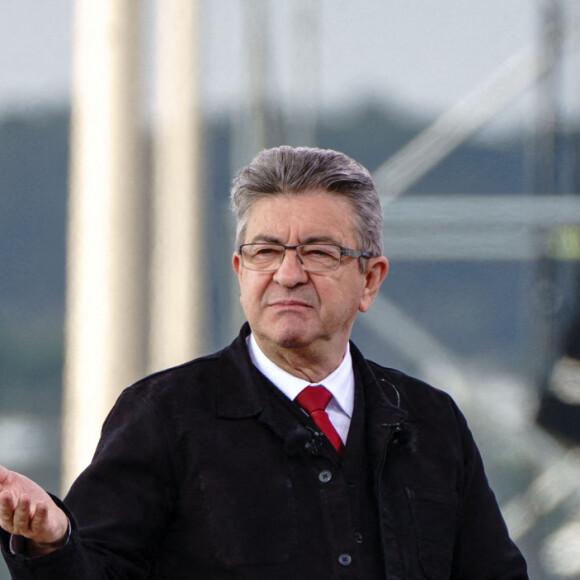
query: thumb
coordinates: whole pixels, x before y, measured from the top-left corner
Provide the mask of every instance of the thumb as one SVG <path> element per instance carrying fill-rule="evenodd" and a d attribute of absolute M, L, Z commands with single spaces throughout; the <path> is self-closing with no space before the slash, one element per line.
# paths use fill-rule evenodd
<path fill-rule="evenodd" d="M 2 485 L 4 483 L 8 476 L 10 472 L 9 470 L 2 465 L 0 463 L 0 485 Z"/>

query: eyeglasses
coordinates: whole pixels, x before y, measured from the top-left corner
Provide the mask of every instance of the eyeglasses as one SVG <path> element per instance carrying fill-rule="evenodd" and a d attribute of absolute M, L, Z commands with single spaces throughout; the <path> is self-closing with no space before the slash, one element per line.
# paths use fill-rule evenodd
<path fill-rule="evenodd" d="M 305 271 L 312 272 L 334 271 L 340 267 L 342 255 L 354 258 L 372 258 L 370 254 L 357 250 L 346 248 L 333 244 L 306 244 L 294 246 L 289 246 L 278 244 L 258 242 L 254 243 L 242 244 L 239 248 L 242 266 L 250 270 L 266 272 L 275 271 L 281 266 L 287 250 L 295 250 L 299 261 Z"/>

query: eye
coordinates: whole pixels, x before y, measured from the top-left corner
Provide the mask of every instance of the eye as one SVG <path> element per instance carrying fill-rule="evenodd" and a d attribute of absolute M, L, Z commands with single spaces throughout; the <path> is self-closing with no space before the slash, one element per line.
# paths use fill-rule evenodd
<path fill-rule="evenodd" d="M 275 245 L 265 244 L 257 244 L 246 246 L 247 256 L 253 260 L 258 260 L 273 259 L 278 258 L 282 255 L 284 251 L 283 247 Z"/>
<path fill-rule="evenodd" d="M 303 247 L 302 253 L 305 257 L 320 258 L 329 258 L 334 259 L 338 258 L 340 253 L 338 249 L 334 246 L 328 245 L 309 245 Z"/>
<path fill-rule="evenodd" d="M 280 254 L 283 250 L 279 247 L 275 246 L 258 246 L 255 250 L 255 254 L 258 255 L 273 255 Z"/>

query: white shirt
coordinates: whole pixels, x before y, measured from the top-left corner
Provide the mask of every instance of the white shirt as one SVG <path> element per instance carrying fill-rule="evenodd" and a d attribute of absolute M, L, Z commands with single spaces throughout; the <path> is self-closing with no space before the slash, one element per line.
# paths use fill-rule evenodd
<path fill-rule="evenodd" d="M 309 382 L 292 375 L 275 364 L 262 352 L 252 334 L 246 340 L 250 356 L 253 363 L 258 369 L 263 374 L 285 395 L 292 401 L 303 389 L 312 384 L 323 385 L 332 393 L 333 397 L 326 408 L 330 420 L 344 443 L 346 443 L 354 406 L 354 375 L 349 344 L 339 367 L 321 381 L 314 383 Z"/>

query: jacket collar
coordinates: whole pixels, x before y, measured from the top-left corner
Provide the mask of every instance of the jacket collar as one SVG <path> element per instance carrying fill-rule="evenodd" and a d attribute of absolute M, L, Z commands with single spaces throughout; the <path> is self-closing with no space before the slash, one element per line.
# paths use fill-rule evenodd
<path fill-rule="evenodd" d="M 292 406 L 286 396 L 281 392 L 255 367 L 250 358 L 246 343 L 246 339 L 251 329 L 246 322 L 242 328 L 238 337 L 221 354 L 220 381 L 217 390 L 217 403 L 216 410 L 218 417 L 229 419 L 246 419 L 254 417 L 287 442 L 303 417 L 300 410 Z"/>
<path fill-rule="evenodd" d="M 246 345 L 246 338 L 251 330 L 247 321 L 242 327 L 238 336 L 231 345 L 222 351 L 220 374 L 220 381 L 217 391 L 217 414 L 222 418 L 241 419 L 259 415 L 269 406 L 263 394 L 264 390 L 261 386 L 267 380 L 252 363 Z M 399 407 L 399 395 L 397 389 L 387 378 L 376 374 L 352 341 L 351 348 L 356 381 L 361 385 L 365 392 L 366 411 L 368 419 L 375 423 L 394 425 L 405 419 L 407 413 Z"/>
<path fill-rule="evenodd" d="M 243 419 L 258 415 L 263 409 L 263 402 L 258 384 L 265 379 L 253 364 L 249 355 L 246 344 L 246 338 L 251 330 L 247 321 L 242 327 L 238 337 L 226 348 L 221 353 L 220 381 L 217 390 L 216 410 L 218 417 L 234 419 Z"/>
<path fill-rule="evenodd" d="M 363 356 L 356 346 L 351 341 L 351 351 L 356 380 L 364 390 L 367 417 L 374 423 L 379 423 L 389 425 L 394 425 L 407 418 L 407 412 L 400 407 L 400 397 L 396 386 L 380 373 L 378 365 L 373 371 L 372 366 Z"/>

